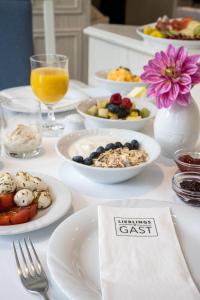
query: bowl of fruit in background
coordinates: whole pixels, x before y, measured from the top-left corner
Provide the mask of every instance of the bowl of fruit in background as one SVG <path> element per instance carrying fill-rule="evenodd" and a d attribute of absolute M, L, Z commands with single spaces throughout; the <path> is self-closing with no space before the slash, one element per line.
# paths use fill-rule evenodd
<path fill-rule="evenodd" d="M 135 176 L 144 170 L 148 166 L 157 159 L 160 154 L 160 146 L 154 139 L 144 134 L 135 131 L 116 129 L 92 129 L 88 130 L 84 130 L 75 132 L 61 137 L 58 141 L 56 147 L 57 152 L 61 158 L 75 168 L 79 173 L 96 182 L 108 184 L 119 183 L 129 179 Z"/>
<path fill-rule="evenodd" d="M 126 94 L 130 92 L 133 88 L 138 87 L 144 87 L 148 86 L 141 80 L 140 76 L 132 72 L 129 68 L 120 66 L 118 67 L 113 69 L 96 71 L 98 72 L 95 73 L 95 78 L 98 85 L 106 89 L 111 92 L 115 93 L 120 91 L 121 93 Z"/>
<path fill-rule="evenodd" d="M 81 103 L 77 106 L 77 110 L 79 114 L 83 116 L 85 121 L 85 125 L 87 129 L 108 128 L 113 128 L 135 130 L 139 130 L 143 128 L 149 121 L 153 119 L 156 114 L 157 110 L 156 106 L 151 102 L 145 99 L 136 99 L 132 100 L 131 98 L 123 97 L 118 93 L 112 95 L 109 99 L 101 98 L 93 100 L 92 99 L 85 101 Z"/>
<path fill-rule="evenodd" d="M 198 20 L 194 20 L 192 17 L 176 18 L 171 19 L 166 16 L 158 18 L 157 22 L 148 24 L 140 27 L 137 29 L 137 33 L 144 39 L 144 41 L 157 47 L 160 45 L 161 48 L 166 48 L 167 45 L 172 44 L 175 46 L 184 46 L 188 48 L 195 49 L 199 49 L 200 33 L 200 23 Z"/>
<path fill-rule="evenodd" d="M 174 155 L 174 159 L 178 167 L 181 172 L 196 172 L 200 174 L 200 152 L 183 149 L 180 149 L 176 151 Z"/>
<path fill-rule="evenodd" d="M 172 188 L 178 197 L 186 203 L 187 203 L 194 206 L 200 206 L 200 174 L 195 172 L 179 172 L 181 173 L 177 173 L 173 176 L 172 183 Z"/>

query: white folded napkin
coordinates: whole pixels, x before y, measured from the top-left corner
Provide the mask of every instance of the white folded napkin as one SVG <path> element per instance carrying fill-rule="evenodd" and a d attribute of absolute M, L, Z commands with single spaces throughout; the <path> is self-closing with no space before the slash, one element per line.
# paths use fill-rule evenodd
<path fill-rule="evenodd" d="M 98 206 L 99 236 L 100 272 L 102 295 L 103 300 L 200 300 L 200 295 L 193 281 L 183 256 L 172 220 L 169 208 L 120 208 L 104 206 Z"/>

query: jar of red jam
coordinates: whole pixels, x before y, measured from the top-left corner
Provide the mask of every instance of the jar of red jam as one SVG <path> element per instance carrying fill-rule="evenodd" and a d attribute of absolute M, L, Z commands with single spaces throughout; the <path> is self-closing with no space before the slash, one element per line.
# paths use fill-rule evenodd
<path fill-rule="evenodd" d="M 180 171 L 185 172 L 195 172 L 200 173 L 200 152 L 194 151 L 188 151 L 183 149 L 179 149 L 181 150 L 176 151 L 174 157 L 174 159 Z"/>
<path fill-rule="evenodd" d="M 200 206 L 200 175 L 199 173 L 191 172 L 179 172 L 174 175 L 172 181 L 172 188 L 179 198 L 185 202 L 191 205 L 196 206 Z"/>

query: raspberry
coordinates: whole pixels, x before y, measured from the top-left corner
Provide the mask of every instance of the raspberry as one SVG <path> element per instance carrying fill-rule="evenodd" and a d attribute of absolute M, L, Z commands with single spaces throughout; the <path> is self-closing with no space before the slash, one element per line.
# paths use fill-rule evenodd
<path fill-rule="evenodd" d="M 120 94 L 118 93 L 114 94 L 113 94 L 110 99 L 110 102 L 111 104 L 120 105 L 122 101 L 122 98 Z"/>
<path fill-rule="evenodd" d="M 123 107 L 127 109 L 130 109 L 132 107 L 132 103 L 130 99 L 128 98 L 123 98 L 121 103 L 121 107 Z"/>

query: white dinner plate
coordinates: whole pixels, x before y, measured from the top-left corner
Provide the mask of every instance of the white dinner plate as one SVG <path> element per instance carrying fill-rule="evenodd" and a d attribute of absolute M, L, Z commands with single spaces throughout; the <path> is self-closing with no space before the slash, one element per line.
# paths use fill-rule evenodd
<path fill-rule="evenodd" d="M 71 206 L 71 195 L 67 187 L 60 181 L 53 177 L 39 173 L 29 171 L 34 176 L 40 177 L 48 186 L 53 199 L 51 206 L 47 208 L 42 210 L 38 210 L 37 214 L 33 219 L 26 223 L 14 225 L 4 226 L 0 226 L 0 235 L 12 235 L 19 234 L 36 230 L 46 227 L 51 224 L 63 217 L 68 211 Z M 15 172 L 9 172 L 13 174 L 17 172 Z"/>
<path fill-rule="evenodd" d="M 99 272 L 98 241 L 97 210 L 97 206 L 91 206 L 71 216 L 58 226 L 51 237 L 48 245 L 47 256 L 48 267 L 52 278 L 65 295 L 74 300 L 102 300 L 101 294 Z M 180 243 L 186 260 L 194 280 L 200 289 L 200 268 L 199 263 L 200 241 L 200 236 L 199 232 L 200 224 L 199 209 L 183 205 L 174 204 L 169 202 L 148 200 L 141 200 L 128 200 L 112 202 L 113 206 L 138 207 L 161 207 L 166 206 L 172 209 L 173 218 Z"/>
<path fill-rule="evenodd" d="M 34 95 L 30 86 L 22 86 L 20 87 L 15 87 L 3 90 L 0 93 L 0 98 L 5 99 L 12 100 L 10 101 L 14 100 L 13 111 L 20 112 L 27 112 L 29 109 L 29 104 L 28 99 L 36 99 L 36 96 Z M 69 89 L 67 93 L 62 100 L 55 104 L 55 112 L 61 112 L 68 111 L 74 109 L 80 103 L 88 99 L 87 95 L 81 92 L 74 87 L 73 84 L 70 84 Z M 47 109 L 45 105 L 41 103 L 41 109 L 42 113 L 47 113 Z M 11 103 L 10 107 L 12 105 L 12 101 Z"/>

